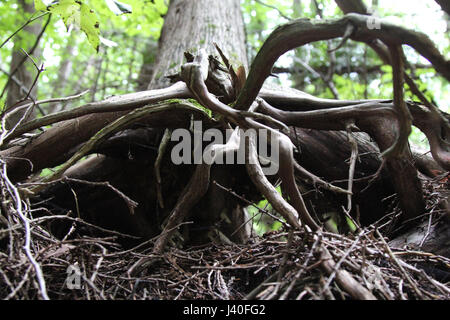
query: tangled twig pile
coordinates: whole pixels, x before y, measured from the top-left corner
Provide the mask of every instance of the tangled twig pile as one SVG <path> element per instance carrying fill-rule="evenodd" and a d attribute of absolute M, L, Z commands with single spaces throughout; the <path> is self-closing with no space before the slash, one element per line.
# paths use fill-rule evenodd
<path fill-rule="evenodd" d="M 430 253 L 389 247 L 379 231 L 387 225 L 384 220 L 349 237 L 321 231 L 312 234 L 304 231 L 272 232 L 245 245 L 235 245 L 211 244 L 200 247 L 183 250 L 172 247 L 157 257 L 157 261 L 138 276 L 132 276 L 127 272 L 131 266 L 150 253 L 157 237 L 125 251 L 117 241 L 129 236 L 98 228 L 79 219 L 68 216 L 51 216 L 32 218 L 32 210 L 25 206 L 20 213 L 17 207 L 18 201 L 11 201 L 19 194 L 11 193 L 10 202 L 3 202 L 3 209 L 9 209 L 8 220 L 2 220 L 0 232 L 1 245 L 0 256 L 0 298 L 5 299 L 129 299 L 348 299 L 450 299 L 450 287 L 428 275 L 424 270 L 437 269 L 446 270 L 450 269 L 450 259 Z M 64 238 L 59 240 L 48 231 L 47 223 L 62 219 L 71 222 L 72 226 Z M 3 174 L 3 193 L 13 191 L 5 182 Z"/>

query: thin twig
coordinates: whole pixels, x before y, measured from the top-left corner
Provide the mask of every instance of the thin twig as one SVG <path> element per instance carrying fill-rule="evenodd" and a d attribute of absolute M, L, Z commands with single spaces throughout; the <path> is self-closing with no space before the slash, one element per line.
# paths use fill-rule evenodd
<path fill-rule="evenodd" d="M 14 197 L 15 207 L 15 213 L 19 216 L 23 223 L 25 231 L 25 243 L 23 248 L 27 257 L 34 268 L 38 282 L 41 296 L 45 300 L 49 300 L 47 292 L 45 280 L 40 266 L 33 256 L 30 246 L 31 240 L 31 235 L 29 222 L 28 218 L 24 215 L 23 211 L 22 202 L 18 189 L 12 184 L 7 175 L 6 163 L 4 161 L 0 160 L 3 168 L 2 177 L 7 184 L 9 188 L 12 192 L 12 196 Z"/>

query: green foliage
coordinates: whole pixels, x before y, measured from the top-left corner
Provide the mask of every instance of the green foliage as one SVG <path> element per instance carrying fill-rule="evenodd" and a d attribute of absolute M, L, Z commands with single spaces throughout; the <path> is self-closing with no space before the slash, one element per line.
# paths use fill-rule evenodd
<path fill-rule="evenodd" d="M 352 220 L 347 217 L 345 217 L 346 221 L 347 224 L 351 232 L 355 232 L 357 228 L 357 227 L 353 222 Z"/>
<path fill-rule="evenodd" d="M 128 13 L 132 13 L 132 8 L 130 5 L 114 0 L 105 0 L 106 3 L 108 7 L 114 14 L 119 15 Z"/>
<path fill-rule="evenodd" d="M 128 34 L 132 36 L 137 34 L 157 36 L 162 25 L 161 15 L 165 12 L 166 8 L 163 1 L 128 0 L 126 3 L 114 0 L 95 1 L 65 0 L 54 1 L 48 0 L 34 0 L 36 10 L 49 12 L 59 16 L 68 30 L 72 26 L 78 27 L 82 32 L 86 34 L 88 40 L 94 50 L 98 52 L 101 40 L 100 33 L 100 27 L 103 25 L 104 30 L 118 27 Z M 119 16 L 125 14 L 130 14 L 127 20 Z M 107 43 L 107 41 L 102 42 Z"/>
<path fill-rule="evenodd" d="M 253 229 L 257 235 L 261 236 L 265 234 L 266 232 L 275 231 L 279 230 L 282 226 L 282 223 L 279 221 L 274 219 L 268 215 L 263 212 L 264 211 L 271 212 L 274 216 L 278 217 L 281 221 L 285 220 L 279 216 L 274 210 L 269 202 L 265 198 L 258 203 L 254 207 L 254 204 L 246 208 L 253 222 Z M 279 185 L 276 189 L 279 194 L 281 194 L 281 188 Z"/>
<path fill-rule="evenodd" d="M 117 14 L 117 10 L 111 11 L 111 7 L 105 1 L 95 1 L 94 8 L 98 14 L 101 20 L 105 22 L 105 29 L 109 30 L 113 29 L 125 33 L 129 36 L 134 36 L 138 35 L 144 37 L 151 37 L 158 38 L 163 22 L 162 16 L 166 13 L 167 9 L 164 0 L 147 1 L 145 0 L 122 0 L 122 10 L 132 11 L 125 16 L 121 14 Z M 117 6 L 119 2 L 115 1 L 114 2 Z"/>
<path fill-rule="evenodd" d="M 95 90 L 95 95 L 86 95 L 74 105 L 136 90 L 142 63 L 150 64 L 155 61 L 156 44 L 167 8 L 164 0 L 26 0 L 30 3 L 35 3 L 36 9 L 54 13 L 51 23 L 46 29 L 40 45 L 43 49 L 43 56 L 33 56 L 40 63 L 44 63 L 46 70 L 39 80 L 39 99 L 67 96 L 89 89 Z M 332 79 L 340 99 L 383 98 L 392 98 L 392 82 L 391 67 L 383 65 L 376 53 L 364 44 L 349 40 L 343 47 L 335 52 L 335 73 Z M 325 18 L 337 18 L 343 15 L 333 0 L 317 0 L 319 11 L 312 0 L 293 1 L 289 0 L 241 0 L 241 6 L 246 26 L 248 54 L 251 61 L 267 37 L 278 25 L 288 22 L 288 18 L 306 18 L 317 19 L 320 13 Z M 334 98 L 333 94 L 318 73 L 325 74 L 330 63 L 329 47 L 336 47 L 338 39 L 330 42 L 323 41 L 303 46 L 286 54 L 275 65 L 299 70 L 292 74 L 280 74 L 278 79 L 272 77 L 267 80 L 302 90 L 319 97 Z M 426 32 L 444 54 L 450 53 L 449 34 L 445 32 L 445 19 L 437 14 L 433 24 L 423 22 L 420 18 L 431 4 L 413 0 L 426 8 L 418 12 L 413 5 L 405 9 L 394 2 L 380 0 L 375 12 L 382 17 L 387 16 L 408 27 Z M 450 85 L 431 68 L 426 67 L 429 62 L 421 58 L 412 50 L 405 47 L 405 54 L 412 63 L 425 65 L 409 72 L 425 95 L 446 111 L 450 111 L 447 102 L 450 98 Z M 19 1 L 0 1 L 0 25 L 1 43 L 31 17 L 35 17 L 41 13 L 24 13 Z M 35 37 L 23 29 L 0 49 L 0 69 L 8 72 L 12 47 L 24 48 L 35 42 Z M 63 81 L 58 74 L 63 64 L 68 61 L 71 63 L 70 77 Z M 422 141 L 423 137 L 415 129 L 410 137 L 414 143 Z M 9 77 L 5 72 L 0 72 L 0 89 Z M 407 89 L 405 98 L 418 100 Z M 32 23 L 42 25 L 45 17 Z M 70 32 L 66 29 L 70 24 L 74 27 Z M 376 70 L 367 72 L 363 70 Z"/>
<path fill-rule="evenodd" d="M 73 25 L 80 28 L 86 35 L 93 48 L 97 51 L 99 50 L 100 39 L 99 38 L 100 30 L 99 32 L 100 23 L 93 9 L 84 2 L 77 0 L 62 0 L 46 3 L 42 0 L 35 0 L 35 9 L 41 11 L 47 11 L 53 14 L 59 15 L 68 29 Z"/>
<path fill-rule="evenodd" d="M 136 89 L 140 71 L 143 62 L 149 63 L 155 59 L 148 46 L 154 43 L 151 47 L 155 49 L 163 21 L 162 15 L 168 10 L 163 0 L 148 1 L 144 0 L 122 0 L 113 3 L 126 12 L 131 7 L 132 13 L 118 15 L 109 8 L 105 0 L 71 1 L 74 6 L 70 7 L 67 1 L 53 2 L 53 10 L 57 10 L 45 31 L 39 45 L 43 52 L 40 56 L 32 55 L 37 62 L 44 64 L 45 68 L 38 82 L 38 99 L 46 99 L 67 96 L 89 89 L 95 90 L 95 96 L 87 95 L 80 99 L 60 106 L 66 108 L 109 96 L 129 92 Z M 24 12 L 22 6 L 16 1 L 0 1 L 0 9 L 1 21 L 0 25 L 1 43 L 5 40 L 29 19 L 41 15 L 43 11 L 37 11 L 32 14 Z M 0 88 L 3 88 L 8 78 L 8 73 L 12 48 L 29 48 L 37 39 L 24 29 L 19 32 L 0 49 Z M 87 36 L 81 28 L 82 7 L 78 2 L 82 3 L 83 8 L 93 10 L 100 27 L 98 35 L 99 50 L 96 54 L 95 45 L 90 44 Z M 62 79 L 59 73 L 64 63 L 69 63 L 69 77 Z M 64 14 L 63 9 L 72 8 L 73 16 L 63 20 L 59 13 Z M 45 17 L 35 20 L 33 24 L 43 25 Z M 41 1 L 35 7 L 42 9 L 42 4 L 50 5 L 49 1 Z M 48 105 L 42 105 L 41 109 L 47 112 Z M 66 30 L 69 23 L 74 27 L 70 30 Z M 6 94 L 0 102 L 3 107 Z M 27 0 L 31 5 L 35 0 Z"/>

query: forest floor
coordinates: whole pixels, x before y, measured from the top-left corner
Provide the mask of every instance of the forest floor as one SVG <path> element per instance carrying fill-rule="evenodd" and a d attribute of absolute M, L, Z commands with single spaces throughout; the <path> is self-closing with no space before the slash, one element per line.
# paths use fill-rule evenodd
<path fill-rule="evenodd" d="M 112 231 L 101 230 L 79 219 L 57 216 L 49 216 L 32 219 L 29 232 L 19 222 L 13 223 L 13 219 L 3 219 L 7 225 L 0 225 L 0 299 L 41 299 L 45 289 L 50 299 L 108 299 L 132 300 L 149 299 L 223 299 L 227 300 L 256 299 L 301 299 L 338 300 L 354 299 L 411 300 L 450 300 L 450 259 L 429 252 L 389 246 L 385 237 L 381 236 L 382 227 L 373 225 L 346 236 L 322 231 L 310 234 L 306 230 L 293 232 L 283 230 L 267 233 L 262 237 L 255 237 L 246 244 L 208 244 L 203 246 L 179 249 L 171 246 L 149 266 L 136 275 L 129 273 L 130 268 L 141 258 L 150 254 L 155 238 L 131 248 L 124 248 L 121 244 L 125 236 Z M 49 232 L 46 226 L 53 219 L 70 219 L 71 227 L 64 239 L 58 239 Z M 37 263 L 31 263 L 24 249 L 27 238 L 30 242 L 29 247 Z M 429 194 L 429 202 L 436 203 L 432 190 Z M 36 267 L 42 271 L 41 277 Z"/>

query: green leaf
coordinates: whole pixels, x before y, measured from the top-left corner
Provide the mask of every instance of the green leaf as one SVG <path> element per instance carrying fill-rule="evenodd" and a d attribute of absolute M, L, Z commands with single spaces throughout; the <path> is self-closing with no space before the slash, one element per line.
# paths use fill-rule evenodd
<path fill-rule="evenodd" d="M 355 232 L 357 228 L 357 227 L 346 215 L 345 219 L 346 217 L 346 222 L 352 232 Z"/>
<path fill-rule="evenodd" d="M 132 8 L 130 5 L 114 0 L 105 0 L 106 3 L 108 7 L 114 14 L 118 15 L 132 13 Z"/>
<path fill-rule="evenodd" d="M 34 0 L 35 8 L 38 11 L 47 11 L 47 7 L 53 4 L 55 4 L 59 1 L 47 0 Z"/>
<path fill-rule="evenodd" d="M 65 0 L 55 1 L 47 5 L 48 1 L 44 2 L 43 0 L 35 0 L 35 6 L 36 10 L 47 11 L 60 16 L 68 30 L 71 25 L 79 27 L 86 35 L 93 48 L 98 52 L 100 40 L 99 37 L 100 32 L 99 27 L 100 24 L 96 14 L 91 8 L 82 1 L 76 0 Z"/>
<path fill-rule="evenodd" d="M 88 38 L 88 40 L 98 53 L 100 40 L 99 41 L 100 28 L 99 30 L 100 23 L 95 12 L 88 6 L 82 3 L 81 8 L 81 28 Z"/>
<path fill-rule="evenodd" d="M 38 11 L 46 11 L 46 6 L 42 0 L 36 0 L 34 1 L 35 9 Z"/>
<path fill-rule="evenodd" d="M 281 229 L 282 225 L 283 224 L 279 221 L 276 221 L 272 224 L 271 229 L 272 231 L 276 231 Z"/>
<path fill-rule="evenodd" d="M 68 29 L 72 24 L 80 26 L 80 10 L 81 4 L 73 0 L 62 0 L 57 3 L 47 6 L 47 11 L 59 15 L 63 20 L 65 24 Z"/>

